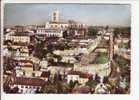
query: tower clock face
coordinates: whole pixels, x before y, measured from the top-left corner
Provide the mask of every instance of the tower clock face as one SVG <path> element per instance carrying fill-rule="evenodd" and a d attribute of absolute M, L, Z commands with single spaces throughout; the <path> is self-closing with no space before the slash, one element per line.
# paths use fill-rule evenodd
<path fill-rule="evenodd" d="M 56 13 L 54 11 L 53 16 L 56 16 Z"/>

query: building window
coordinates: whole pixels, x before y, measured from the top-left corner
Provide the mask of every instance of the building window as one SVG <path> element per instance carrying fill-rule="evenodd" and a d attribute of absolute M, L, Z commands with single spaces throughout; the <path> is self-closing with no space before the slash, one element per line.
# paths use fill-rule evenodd
<path fill-rule="evenodd" d="M 54 17 L 54 21 L 56 21 L 56 17 Z"/>
<path fill-rule="evenodd" d="M 61 28 L 63 28 L 63 25 L 61 25 Z"/>
<path fill-rule="evenodd" d="M 35 85 L 33 88 L 36 89 Z"/>
<path fill-rule="evenodd" d="M 21 88 L 20 92 L 23 93 L 23 90 Z"/>
<path fill-rule="evenodd" d="M 24 88 L 22 85 L 21 88 Z"/>

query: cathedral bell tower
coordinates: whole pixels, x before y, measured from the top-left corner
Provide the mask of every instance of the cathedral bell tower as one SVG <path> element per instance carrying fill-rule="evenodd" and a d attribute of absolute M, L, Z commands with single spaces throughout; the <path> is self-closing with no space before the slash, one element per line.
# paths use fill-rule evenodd
<path fill-rule="evenodd" d="M 51 21 L 54 22 L 58 22 L 59 20 L 59 11 L 57 10 L 55 11 L 53 11 L 52 14 Z"/>

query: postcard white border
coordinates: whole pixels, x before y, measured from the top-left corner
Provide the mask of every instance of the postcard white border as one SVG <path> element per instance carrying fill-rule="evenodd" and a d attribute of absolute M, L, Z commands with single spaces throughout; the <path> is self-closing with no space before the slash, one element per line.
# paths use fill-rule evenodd
<path fill-rule="evenodd" d="M 126 1 L 118 0 L 114 1 L 106 0 L 98 0 L 100 1 L 94 0 L 65 0 L 67 1 L 61 0 L 37 0 L 39 1 L 33 0 L 4 0 L 2 1 L 1 10 L 1 28 L 2 30 L 3 28 L 3 16 L 4 10 L 3 10 L 5 2 L 6 3 L 84 3 L 82 4 L 88 3 L 107 4 L 131 4 L 131 34 L 132 32 L 131 41 L 131 55 L 132 53 L 131 60 L 131 85 L 131 94 L 129 95 L 110 95 L 99 95 L 95 94 L 91 95 L 85 94 L 86 95 L 81 94 L 77 95 L 69 94 L 64 95 L 60 94 L 25 94 L 6 94 L 2 93 L 2 100 L 12 100 L 12 99 L 16 100 L 20 99 L 21 100 L 32 100 L 49 99 L 54 100 L 56 99 L 69 100 L 73 99 L 76 100 L 80 99 L 79 100 L 93 99 L 98 100 L 104 99 L 111 100 L 118 100 L 116 99 L 123 100 L 131 100 L 133 99 L 138 100 L 135 98 L 139 98 L 138 93 L 139 95 L 139 78 L 138 80 L 139 74 L 139 63 L 138 65 L 139 60 L 135 57 L 139 57 L 139 37 L 139 12 L 138 14 L 139 6 L 139 2 L 135 1 L 131 1 L 127 0 Z M 1 41 L 3 36 L 3 34 L 1 34 Z M 3 33 L 3 31 L 1 30 L 1 33 Z M 2 41 L 1 42 L 1 46 L 2 45 Z M 1 55 L 1 59 L 2 61 L 2 57 Z M 2 67 L 2 62 L 1 65 Z M 2 51 L 2 48 L 1 49 Z M 2 71 L 2 68 L 1 69 Z M 1 77 L 2 79 L 2 76 Z"/>

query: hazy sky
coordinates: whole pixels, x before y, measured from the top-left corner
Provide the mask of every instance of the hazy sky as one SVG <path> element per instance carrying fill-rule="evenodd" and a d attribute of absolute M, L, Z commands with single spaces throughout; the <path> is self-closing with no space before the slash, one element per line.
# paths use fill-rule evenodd
<path fill-rule="evenodd" d="M 57 9 L 60 13 L 60 19 L 66 21 L 70 19 L 76 20 L 86 24 L 87 25 L 115 25 L 130 26 L 131 20 L 131 9 L 130 5 L 108 5 L 104 4 L 106 5 L 95 4 L 97 5 L 91 4 L 87 5 L 81 4 L 83 5 L 77 4 L 6 4 L 5 7 L 4 22 L 5 26 L 24 25 L 34 24 L 32 25 L 40 24 L 38 25 L 45 24 L 49 19 L 50 21 L 51 12 Z"/>

